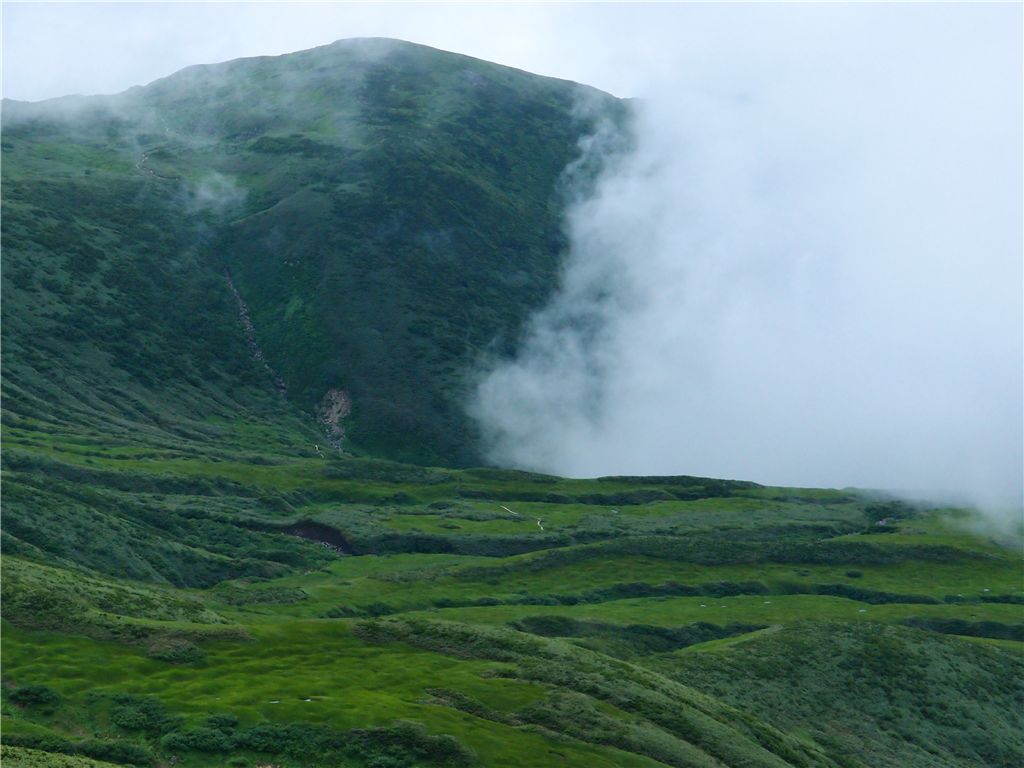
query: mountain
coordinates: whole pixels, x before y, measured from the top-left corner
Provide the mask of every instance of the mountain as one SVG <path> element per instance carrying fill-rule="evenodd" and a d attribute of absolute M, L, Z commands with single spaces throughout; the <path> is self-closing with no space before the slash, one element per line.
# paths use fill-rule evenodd
<path fill-rule="evenodd" d="M 1024 763 L 1024 640 L 1021 537 L 987 531 L 973 510 L 906 502 L 854 489 L 801 489 L 691 476 L 572 479 L 472 465 L 480 457 L 461 405 L 480 360 L 515 349 L 524 321 L 557 287 L 568 167 L 579 184 L 598 168 L 579 163 L 579 140 L 608 120 L 628 142 L 629 106 L 595 90 L 397 41 L 357 39 L 291 55 L 192 68 L 120 95 L 3 104 L 2 493 L 0 757 L 12 766 L 242 766 L 705 768 L 1006 768 Z"/>
<path fill-rule="evenodd" d="M 4 103 L 4 296 L 10 409 L 23 414 L 33 396 L 85 402 L 87 419 L 95 413 L 97 392 L 115 380 L 130 390 L 164 388 L 158 410 L 175 403 L 182 415 L 213 414 L 233 400 L 266 403 L 266 397 L 240 389 L 277 387 L 297 412 L 349 414 L 327 439 L 378 455 L 423 463 L 465 465 L 480 462 L 473 428 L 462 409 L 475 367 L 487 355 L 512 350 L 523 322 L 554 291 L 562 252 L 560 176 L 579 152 L 578 142 L 601 119 L 625 120 L 625 105 L 596 90 L 418 46 L 384 39 L 346 41 L 296 54 L 195 67 L 117 96 L 62 99 L 36 104 Z M 270 370 L 253 370 L 237 314 L 244 304 L 250 336 Z M 217 406 L 208 385 L 231 392 Z"/>

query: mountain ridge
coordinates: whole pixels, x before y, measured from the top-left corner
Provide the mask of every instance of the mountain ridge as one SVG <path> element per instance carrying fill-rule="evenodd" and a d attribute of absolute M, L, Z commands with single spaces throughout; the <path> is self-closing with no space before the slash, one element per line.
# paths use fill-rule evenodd
<path fill-rule="evenodd" d="M 607 92 L 590 85 L 569 79 L 535 73 L 519 67 L 498 63 L 461 53 L 399 38 L 367 36 L 369 37 L 339 38 L 329 43 L 280 54 L 266 54 L 238 57 L 210 63 L 190 64 L 166 75 L 160 76 L 146 83 L 136 84 L 112 93 L 73 93 L 33 100 L 2 97 L 0 102 L 15 105 L 45 105 L 64 100 L 83 100 L 119 97 L 148 88 L 153 85 L 192 71 L 208 71 L 232 65 L 242 65 L 246 62 L 269 62 L 299 55 L 346 47 L 375 45 L 400 47 L 407 47 L 463 59 L 541 79 L 563 83 L 613 98 L 618 98 Z"/>

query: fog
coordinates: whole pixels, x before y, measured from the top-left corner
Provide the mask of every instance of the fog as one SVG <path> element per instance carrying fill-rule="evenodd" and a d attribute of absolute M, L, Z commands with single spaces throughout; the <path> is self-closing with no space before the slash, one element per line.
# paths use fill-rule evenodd
<path fill-rule="evenodd" d="M 565 224 L 572 246 L 559 293 L 534 319 L 515 359 L 489 362 L 470 410 L 481 420 L 493 462 L 568 475 L 685 473 L 788 485 L 883 488 L 935 498 L 956 495 L 1008 516 L 1020 515 L 1022 482 L 1021 49 L 1019 8 L 892 7 L 834 13 L 787 11 L 788 26 L 775 13 L 761 26 L 752 12 L 726 36 L 704 40 L 684 33 L 678 51 L 648 70 L 635 120 L 636 151 L 623 154 L 599 138 L 581 144 L 581 153 L 605 152 L 606 169 L 593 194 L 572 204 Z"/>
<path fill-rule="evenodd" d="M 594 193 L 581 199 L 575 170 L 567 170 L 569 252 L 561 290 L 530 327 L 515 359 L 485 362 L 472 411 L 479 416 L 494 462 L 574 475 L 617 473 L 685 473 L 742 478 L 775 484 L 881 487 L 927 496 L 954 494 L 1019 515 L 1022 483 L 1022 104 L 1021 5 L 1009 3 L 350 4 L 310 3 L 20 4 L 3 6 L 3 94 L 21 99 L 121 90 L 196 63 L 291 51 L 354 36 L 397 37 L 592 85 L 618 95 L 638 97 L 635 153 L 622 155 L 606 133 L 584 142 L 580 151 L 607 163 Z M 195 190 L 197 205 L 219 185 Z"/>

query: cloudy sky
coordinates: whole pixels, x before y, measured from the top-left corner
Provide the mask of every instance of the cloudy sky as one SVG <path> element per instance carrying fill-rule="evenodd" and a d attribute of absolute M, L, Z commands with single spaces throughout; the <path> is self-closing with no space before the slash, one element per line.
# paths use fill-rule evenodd
<path fill-rule="evenodd" d="M 537 319 L 519 358 L 487 367 L 472 408 L 485 426 L 497 462 L 575 475 L 632 472 L 705 474 L 790 484 L 900 488 L 928 493 L 957 492 L 989 505 L 1020 507 L 1022 479 L 1022 9 L 1019 3 L 419 4 L 55 3 L 3 4 L 3 95 L 32 100 L 73 93 L 113 93 L 193 64 L 294 51 L 348 37 L 385 36 L 414 41 L 645 99 L 637 122 L 638 152 L 613 164 L 594 197 L 570 209 L 566 224 L 573 243 L 561 292 Z M 584 338 L 565 330 L 580 318 L 599 319 L 600 333 Z"/>
<path fill-rule="evenodd" d="M 716 24 L 733 25 L 726 17 L 744 17 L 745 12 L 727 9 L 723 14 L 701 6 L 660 6 L 468 3 L 5 3 L 4 8 L 4 95 L 9 98 L 33 100 L 72 93 L 111 93 L 164 76 L 190 64 L 215 62 L 245 56 L 281 54 L 351 37 L 386 36 L 418 42 L 545 74 L 583 81 L 624 96 L 642 87 L 645 74 L 668 60 L 680 38 L 698 39 Z"/>
<path fill-rule="evenodd" d="M 836 42 L 849 51 L 864 46 L 862 59 L 869 58 L 872 40 L 864 33 L 886 27 L 914 39 L 946 34 L 963 24 L 981 49 L 992 34 L 1019 38 L 1020 13 L 1015 4 L 961 4 L 923 3 L 914 8 L 894 4 L 860 8 L 831 3 L 707 3 L 651 4 L 629 3 L 309 3 L 11 2 L 3 2 L 4 97 L 31 100 L 76 93 L 111 93 L 161 77 L 194 63 L 210 63 L 239 57 L 287 53 L 349 37 L 386 36 L 418 42 L 549 75 L 582 81 L 621 96 L 644 94 L 652 78 L 684 65 L 722 74 L 751 66 L 744 53 L 752 47 L 789 54 L 799 67 L 804 47 Z M 951 41 L 939 38 L 931 43 L 937 50 Z"/>

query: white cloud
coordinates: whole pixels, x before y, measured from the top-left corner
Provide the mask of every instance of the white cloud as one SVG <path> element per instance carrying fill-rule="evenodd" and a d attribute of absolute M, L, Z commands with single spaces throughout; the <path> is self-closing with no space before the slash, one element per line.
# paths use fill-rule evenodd
<path fill-rule="evenodd" d="M 602 182 L 595 197 L 571 211 L 569 229 L 574 247 L 561 293 L 537 322 L 520 358 L 498 366 L 482 386 L 478 404 L 498 461 L 567 474 L 684 473 L 744 478 L 779 484 L 886 487 L 936 493 L 965 492 L 990 505 L 1020 505 L 1022 458 L 1021 217 L 1021 43 L 1014 24 L 1020 9 L 988 6 L 872 6 L 826 12 L 821 7 L 789 6 L 784 14 L 769 9 L 753 29 L 738 25 L 715 48 L 698 38 L 647 81 L 649 98 L 638 122 L 639 151 Z"/>

